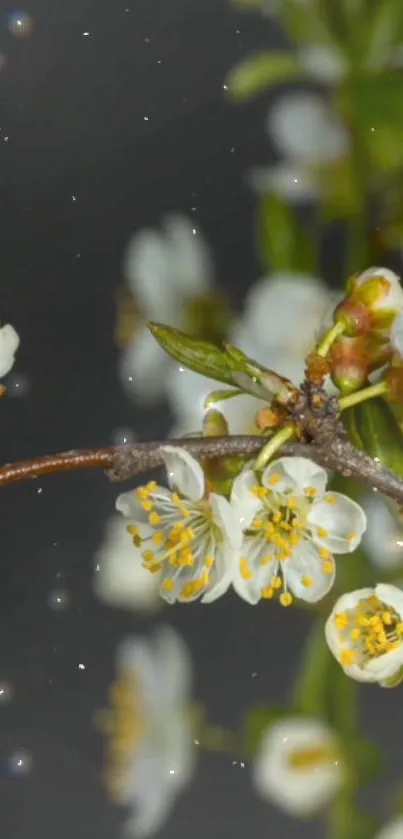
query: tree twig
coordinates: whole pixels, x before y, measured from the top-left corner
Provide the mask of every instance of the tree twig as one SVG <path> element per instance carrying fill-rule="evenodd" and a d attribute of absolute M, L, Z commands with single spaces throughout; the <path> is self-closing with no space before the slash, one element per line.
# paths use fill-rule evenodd
<path fill-rule="evenodd" d="M 181 446 L 197 458 L 213 459 L 233 455 L 243 455 L 247 458 L 256 456 L 268 440 L 257 436 L 227 436 L 223 437 L 190 438 L 132 444 L 124 446 L 89 450 L 76 450 L 6 465 L 0 468 L 0 486 L 4 486 L 15 482 L 61 472 L 98 468 L 104 468 L 109 479 L 113 481 L 124 481 L 163 465 L 161 447 L 166 444 Z M 282 447 L 280 454 L 307 457 L 319 465 L 339 473 L 347 477 L 352 477 L 371 487 L 376 489 L 403 505 L 403 480 L 367 455 L 354 448 L 347 440 L 336 438 L 323 444 L 313 443 L 288 443 Z"/>

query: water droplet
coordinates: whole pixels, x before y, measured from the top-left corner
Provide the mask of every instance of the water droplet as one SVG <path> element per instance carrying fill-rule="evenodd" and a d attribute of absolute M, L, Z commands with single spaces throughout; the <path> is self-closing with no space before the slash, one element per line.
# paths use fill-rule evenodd
<path fill-rule="evenodd" d="M 77 200 L 77 196 L 74 194 L 72 194 L 71 197 L 72 202 L 75 203 Z"/>
<path fill-rule="evenodd" d="M 78 665 L 78 669 L 81 670 L 86 670 L 86 665 L 83 663 L 79 663 Z"/>
<path fill-rule="evenodd" d="M 28 377 L 23 374 L 18 374 L 12 373 L 8 376 L 7 383 L 7 393 L 9 397 L 22 397 L 27 395 L 30 389 L 31 385 L 29 381 Z"/>
<path fill-rule="evenodd" d="M 138 439 L 138 435 L 131 428 L 127 427 L 121 427 L 114 429 L 112 436 L 113 445 L 119 446 L 133 443 Z"/>
<path fill-rule="evenodd" d="M 47 600 L 48 600 L 48 604 L 53 611 L 61 612 L 65 610 L 69 606 L 70 602 L 70 597 L 68 591 L 65 589 L 53 589 L 49 594 Z"/>
<path fill-rule="evenodd" d="M 10 773 L 18 777 L 22 777 L 28 774 L 31 770 L 33 761 L 31 752 L 24 748 L 20 748 L 11 755 L 8 760 L 8 766 Z"/>
<path fill-rule="evenodd" d="M 89 37 L 90 35 L 90 31 L 86 30 L 87 31 L 83 31 L 82 35 L 85 37 Z"/>
<path fill-rule="evenodd" d="M 0 684 L 0 705 L 5 704 L 13 698 L 14 694 L 14 687 L 10 682 L 2 681 Z"/>
<path fill-rule="evenodd" d="M 26 38 L 33 34 L 34 30 L 34 25 L 32 17 L 25 11 L 21 10 L 13 10 L 8 16 L 8 24 L 7 24 L 9 32 L 14 36 L 18 38 Z"/>

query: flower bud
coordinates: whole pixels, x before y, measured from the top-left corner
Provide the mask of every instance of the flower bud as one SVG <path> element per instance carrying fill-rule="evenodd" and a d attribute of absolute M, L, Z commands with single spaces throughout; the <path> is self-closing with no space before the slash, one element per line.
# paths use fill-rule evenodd
<path fill-rule="evenodd" d="M 203 421 L 203 437 L 225 436 L 229 434 L 228 424 L 224 415 L 218 409 L 210 409 L 204 414 Z"/>
<path fill-rule="evenodd" d="M 365 338 L 344 338 L 333 345 L 328 357 L 332 380 L 344 395 L 359 389 L 366 381 L 368 376 L 368 363 L 366 342 Z"/>
<path fill-rule="evenodd" d="M 359 275 L 351 277 L 348 283 L 348 295 L 338 306 L 335 313 L 335 322 L 342 322 L 345 326 L 345 334 L 351 336 L 358 336 L 373 333 L 385 339 L 389 338 L 391 329 L 398 314 L 403 311 L 403 292 L 398 276 L 387 268 L 371 268 Z"/>
<path fill-rule="evenodd" d="M 390 366 L 385 375 L 385 382 L 387 386 L 386 396 L 387 400 L 393 404 L 403 404 L 403 358 L 400 362 L 396 361 Z"/>

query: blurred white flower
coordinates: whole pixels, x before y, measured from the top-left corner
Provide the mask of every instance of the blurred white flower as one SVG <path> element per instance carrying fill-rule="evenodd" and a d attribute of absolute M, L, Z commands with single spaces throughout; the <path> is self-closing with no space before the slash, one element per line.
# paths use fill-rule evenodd
<path fill-rule="evenodd" d="M 330 291 L 316 278 L 309 275 L 286 272 L 279 272 L 257 281 L 248 294 L 245 302 L 243 315 L 233 327 L 229 340 L 252 358 L 290 380 L 298 386 L 303 379 L 306 357 L 313 348 L 321 333 L 331 322 L 331 314 L 340 297 Z M 209 393 L 220 388 L 220 384 L 185 369 L 176 367 L 171 368 L 168 385 L 170 399 L 176 422 L 173 434 L 177 435 L 200 431 L 205 408 L 204 403 Z M 255 433 L 254 420 L 256 413 L 264 404 L 261 400 L 248 396 L 241 396 L 223 402 L 216 406 L 224 415 L 228 421 L 230 433 Z M 283 328 L 286 314 L 287 328 Z"/>
<path fill-rule="evenodd" d="M 133 539 L 134 562 L 141 563 L 150 572 L 159 574 L 159 589 L 161 597 L 172 605 L 175 601 L 190 602 L 200 597 L 202 602 L 211 602 L 225 593 L 232 581 L 234 562 L 239 551 L 242 539 L 241 523 L 236 517 L 227 499 L 215 493 L 208 493 L 202 466 L 186 451 L 178 447 L 164 446 L 161 450 L 167 471 L 170 490 L 151 482 L 145 486 L 119 496 L 116 503 L 117 509 L 134 523 L 128 527 Z"/>
<path fill-rule="evenodd" d="M 326 638 L 331 651 L 347 675 L 361 682 L 377 682 L 384 686 L 392 685 L 400 676 L 403 665 L 403 591 L 392 585 L 379 584 L 374 588 L 366 588 L 342 595 L 336 603 L 325 627 Z"/>
<path fill-rule="evenodd" d="M 398 815 L 392 820 L 382 827 L 382 828 L 376 835 L 373 839 L 403 839 L 403 815 Z"/>
<path fill-rule="evenodd" d="M 313 81 L 317 81 L 322 84 L 334 85 L 340 83 L 347 74 L 349 69 L 346 59 L 338 49 L 323 44 L 313 44 L 302 47 L 298 52 L 298 57 L 303 68 Z"/>
<path fill-rule="evenodd" d="M 310 171 L 293 162 L 288 161 L 271 166 L 256 167 L 249 172 L 247 180 L 252 189 L 259 193 L 270 193 L 282 198 L 290 204 L 302 204 L 313 201 L 321 195 L 321 187 L 318 181 Z"/>
<path fill-rule="evenodd" d="M 279 151 L 287 158 L 304 165 L 318 166 L 339 160 L 347 154 L 349 147 L 349 138 L 347 130 L 341 121 L 326 103 L 318 94 L 306 92 L 290 92 L 284 94 L 276 100 L 269 112 L 267 120 L 267 130 L 270 137 Z"/>
<path fill-rule="evenodd" d="M 4 376 L 10 371 L 13 366 L 15 358 L 15 354 L 20 344 L 20 339 L 15 329 L 10 324 L 6 324 L 0 328 L 0 377 Z"/>
<path fill-rule="evenodd" d="M 292 816 L 303 817 L 312 815 L 324 808 L 331 802 L 343 783 L 345 775 L 343 762 L 337 737 L 331 728 L 318 719 L 307 717 L 290 717 L 277 722 L 263 734 L 253 768 L 253 781 L 259 795 Z"/>
<path fill-rule="evenodd" d="M 187 308 L 192 301 L 209 291 L 213 275 L 212 262 L 207 244 L 193 223 L 184 217 L 174 215 L 165 218 L 161 232 L 150 229 L 141 230 L 132 239 L 127 248 L 124 260 L 124 274 L 129 288 L 138 304 L 143 321 L 152 320 L 180 329 L 186 327 Z M 144 403 L 152 403 L 166 393 L 166 375 L 173 362 L 149 333 L 146 325 L 142 323 L 122 355 L 119 367 L 121 380 L 128 392 Z"/>
<path fill-rule="evenodd" d="M 154 611 L 160 604 L 158 575 L 152 575 L 143 566 L 138 555 L 133 549 L 133 544 L 128 534 L 126 524 L 120 515 L 112 516 L 108 523 L 104 539 L 95 556 L 96 567 L 94 579 L 94 591 L 98 598 L 109 605 L 144 612 Z"/>
<path fill-rule="evenodd" d="M 160 629 L 153 640 L 129 639 L 119 647 L 117 659 L 117 679 L 110 691 L 111 709 L 99 714 L 99 723 L 107 737 L 107 757 L 106 786 L 113 803 L 131 808 L 132 812 L 126 824 L 127 834 L 132 837 L 148 837 L 159 831 L 169 815 L 177 797 L 192 777 L 194 766 L 194 744 L 190 722 L 191 666 L 187 649 L 178 634 L 168 627 Z"/>
<path fill-rule="evenodd" d="M 363 547 L 374 566 L 384 571 L 392 571 L 403 567 L 403 530 L 389 509 L 386 500 L 377 493 L 370 493 L 362 502 L 367 515 L 367 529 L 363 538 Z"/>
<path fill-rule="evenodd" d="M 262 598 L 272 599 L 278 593 L 281 605 L 288 606 L 293 602 L 293 595 L 307 602 L 316 602 L 324 597 L 332 587 L 335 577 L 335 564 L 333 555 L 353 552 L 359 544 L 366 526 L 366 518 L 362 508 L 351 499 L 339 493 L 326 493 L 327 475 L 325 470 L 308 459 L 299 457 L 282 457 L 269 464 L 259 480 L 251 469 L 244 470 L 234 480 L 231 496 L 231 505 L 241 521 L 244 533 L 240 559 L 235 571 L 233 585 L 238 594 L 253 606 Z"/>

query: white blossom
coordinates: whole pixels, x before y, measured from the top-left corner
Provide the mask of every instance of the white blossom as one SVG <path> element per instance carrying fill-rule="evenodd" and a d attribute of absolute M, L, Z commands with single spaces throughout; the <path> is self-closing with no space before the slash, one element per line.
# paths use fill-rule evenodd
<path fill-rule="evenodd" d="M 321 196 L 321 185 L 318 179 L 306 168 L 300 166 L 294 162 L 285 161 L 272 166 L 255 167 L 249 172 L 247 180 L 252 189 L 259 193 L 270 193 L 282 198 L 289 203 L 298 205 L 313 201 Z"/>
<path fill-rule="evenodd" d="M 335 574 L 334 554 L 351 553 L 358 546 L 366 526 L 366 517 L 361 507 L 345 495 L 326 492 L 327 475 L 324 469 L 303 457 L 282 457 L 268 464 L 259 481 L 252 469 L 246 469 L 235 478 L 232 489 L 231 503 L 234 510 L 241 519 L 244 535 L 238 567 L 234 575 L 234 588 L 240 596 L 253 605 L 263 598 L 271 598 L 277 594 L 282 605 L 289 606 L 293 599 L 292 595 L 308 602 L 315 602 L 324 597 L 333 585 Z"/>
<path fill-rule="evenodd" d="M 10 371 L 13 366 L 15 358 L 15 355 L 20 343 L 20 339 L 14 327 L 9 324 L 6 324 L 0 328 L 0 377 L 5 376 Z"/>
<path fill-rule="evenodd" d="M 166 218 L 161 232 L 144 228 L 133 237 L 127 248 L 124 260 L 124 272 L 128 286 L 136 301 L 144 321 L 153 320 L 180 329 L 185 329 L 188 308 L 191 302 L 207 293 L 211 286 L 213 271 L 209 250 L 202 236 L 193 223 L 184 217 L 173 215 Z M 145 403 L 151 403 L 166 393 L 166 379 L 169 369 L 174 363 L 157 343 L 144 323 L 139 326 L 130 342 L 123 352 L 120 362 L 120 377 L 128 392 Z"/>
<path fill-rule="evenodd" d="M 291 816 L 302 817 L 314 814 L 328 805 L 339 790 L 344 780 L 345 775 L 343 761 L 338 740 L 332 729 L 319 719 L 307 717 L 289 717 L 277 722 L 264 733 L 254 762 L 253 777 L 255 788 L 261 797 L 282 809 Z"/>
<path fill-rule="evenodd" d="M 363 538 L 363 547 L 374 566 L 383 571 L 393 571 L 403 567 L 403 530 L 389 508 L 387 500 L 378 493 L 372 493 L 363 500 L 363 505 L 367 515 L 367 529 Z"/>
<path fill-rule="evenodd" d="M 241 525 L 226 498 L 208 490 L 202 466 L 184 449 L 167 445 L 161 449 L 167 471 L 170 490 L 153 482 L 132 492 L 119 495 L 116 504 L 117 509 L 132 521 L 128 528 L 134 542 L 134 561 L 141 563 L 148 571 L 159 575 L 159 590 L 163 599 L 170 603 L 177 601 L 189 602 L 201 597 L 202 602 L 211 602 L 225 593 L 232 581 L 233 568 L 242 540 Z"/>
<path fill-rule="evenodd" d="M 365 588 L 342 595 L 336 603 L 326 623 L 325 632 L 329 648 L 347 675 L 361 682 L 377 682 L 384 686 L 389 686 L 399 677 L 403 663 L 403 592 L 394 586 L 386 584 L 379 584 L 372 588 Z"/>
<path fill-rule="evenodd" d="M 337 115 L 318 94 L 306 92 L 288 92 L 279 97 L 269 111 L 267 122 L 267 131 L 277 150 L 294 162 L 315 167 L 336 161 L 345 157 L 349 148 L 349 138 L 347 130 Z"/>
<path fill-rule="evenodd" d="M 403 815 L 398 815 L 392 820 L 383 826 L 381 830 L 377 833 L 374 839 L 403 839 Z"/>
<path fill-rule="evenodd" d="M 300 48 L 298 55 L 299 60 L 303 68 L 313 81 L 317 81 L 321 84 L 335 85 L 341 82 L 348 72 L 349 67 L 346 59 L 340 51 L 334 47 L 323 44 L 310 44 Z"/>
<path fill-rule="evenodd" d="M 99 714 L 99 724 L 108 737 L 106 783 L 108 792 L 114 803 L 131 808 L 131 812 L 126 825 L 128 837 L 149 837 L 158 831 L 169 816 L 176 798 L 190 780 L 194 767 L 194 745 L 190 720 L 191 666 L 187 649 L 176 632 L 166 627 L 161 629 L 152 640 L 130 638 L 119 647 L 117 659 L 117 679 L 110 691 L 111 709 Z"/>
<path fill-rule="evenodd" d="M 109 605 L 143 612 L 154 611 L 161 603 L 159 592 L 159 584 L 158 575 L 152 575 L 142 565 L 137 554 L 133 549 L 133 544 L 128 535 L 126 523 L 119 514 L 109 519 L 104 539 L 95 556 L 96 567 L 94 581 L 94 589 L 98 598 Z"/>

